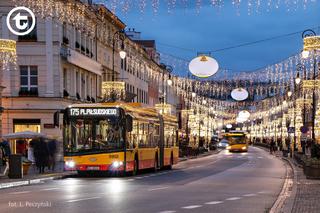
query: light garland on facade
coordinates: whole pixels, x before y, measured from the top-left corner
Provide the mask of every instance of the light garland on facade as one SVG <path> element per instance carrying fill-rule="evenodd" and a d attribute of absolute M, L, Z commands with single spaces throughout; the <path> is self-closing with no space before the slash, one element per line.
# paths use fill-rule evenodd
<path fill-rule="evenodd" d="M 16 48 L 16 41 L 12 40 L 4 39 L 0 39 L 0 64 L 3 70 L 7 70 L 10 69 L 10 64 L 12 64 L 15 66 L 17 61 Z"/>

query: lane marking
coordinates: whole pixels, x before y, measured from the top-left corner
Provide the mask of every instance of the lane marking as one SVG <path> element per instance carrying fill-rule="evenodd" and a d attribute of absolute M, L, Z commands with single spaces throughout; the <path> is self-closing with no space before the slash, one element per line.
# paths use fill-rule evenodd
<path fill-rule="evenodd" d="M 204 204 L 210 205 L 214 205 L 219 204 L 224 202 L 222 201 L 210 201 L 212 202 L 208 202 Z"/>
<path fill-rule="evenodd" d="M 256 196 L 256 194 L 252 193 L 253 194 L 248 194 L 242 195 L 245 197 L 249 197 Z"/>
<path fill-rule="evenodd" d="M 241 199 L 241 197 L 230 197 L 232 198 L 228 198 L 225 200 L 232 201 Z"/>
<path fill-rule="evenodd" d="M 21 192 L 17 192 L 9 193 L 10 194 L 21 194 L 30 193 L 30 191 L 19 191 Z"/>
<path fill-rule="evenodd" d="M 184 209 L 193 209 L 198 208 L 203 206 L 201 205 L 193 205 L 189 206 L 181 207 Z"/>
<path fill-rule="evenodd" d="M 66 201 L 66 202 L 70 203 L 75 202 L 87 200 L 98 199 L 102 197 L 90 197 L 88 198 L 77 199 Z"/>
<path fill-rule="evenodd" d="M 49 188 L 40 190 L 41 191 L 47 191 L 56 190 L 60 188 Z"/>
<path fill-rule="evenodd" d="M 134 181 L 136 179 L 130 178 L 132 179 L 128 179 L 127 181 Z"/>
<path fill-rule="evenodd" d="M 258 192 L 258 194 L 265 194 L 269 192 L 266 191 L 262 191 Z"/>
<path fill-rule="evenodd" d="M 161 187 L 157 188 L 150 189 L 147 191 L 153 191 L 165 189 L 169 188 L 170 187 Z"/>
<path fill-rule="evenodd" d="M 177 211 L 166 210 L 168 211 L 162 211 L 158 213 L 175 213 Z"/>
<path fill-rule="evenodd" d="M 135 179 L 142 179 L 144 177 L 135 177 Z"/>

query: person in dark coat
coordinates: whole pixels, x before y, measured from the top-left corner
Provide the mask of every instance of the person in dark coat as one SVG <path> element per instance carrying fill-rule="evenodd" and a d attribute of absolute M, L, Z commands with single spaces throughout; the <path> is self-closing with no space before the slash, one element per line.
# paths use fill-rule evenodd
<path fill-rule="evenodd" d="M 5 170 L 4 168 L 3 175 L 5 175 L 6 174 L 9 168 L 8 160 L 10 155 L 11 155 L 11 151 L 9 142 L 5 140 L 1 139 L 0 144 L 0 150 L 2 153 L 2 158 L 1 160 L 3 165 L 5 165 Z"/>
<path fill-rule="evenodd" d="M 39 169 L 39 173 L 44 173 L 44 168 L 49 165 L 48 164 L 49 153 L 47 145 L 44 139 L 45 138 L 41 138 L 37 140 L 34 140 L 31 142 L 34 148 L 34 155 L 36 163 L 37 168 Z"/>
<path fill-rule="evenodd" d="M 55 168 L 56 153 L 57 151 L 57 141 L 53 139 L 51 141 L 50 139 L 47 145 L 49 154 L 49 170 L 50 168 L 53 172 Z"/>

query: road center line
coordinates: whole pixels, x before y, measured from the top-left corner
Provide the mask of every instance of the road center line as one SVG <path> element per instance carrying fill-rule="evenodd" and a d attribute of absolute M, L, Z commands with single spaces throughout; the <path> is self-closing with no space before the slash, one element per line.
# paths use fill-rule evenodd
<path fill-rule="evenodd" d="M 56 190 L 60 188 L 49 188 L 40 190 L 41 191 L 47 191 Z"/>
<path fill-rule="evenodd" d="M 189 206 L 181 207 L 184 209 L 193 209 L 198 208 L 203 206 L 201 205 L 193 205 Z"/>
<path fill-rule="evenodd" d="M 169 188 L 170 187 L 161 187 L 157 188 L 150 189 L 147 191 L 153 191 L 165 189 Z"/>
<path fill-rule="evenodd" d="M 245 197 L 249 197 L 256 196 L 256 194 L 252 193 L 253 194 L 248 194 L 242 195 Z"/>
<path fill-rule="evenodd" d="M 19 192 L 14 192 L 9 194 L 21 194 L 30 193 L 30 191 L 21 191 Z"/>
<path fill-rule="evenodd" d="M 232 198 L 228 198 L 225 200 L 232 201 L 242 199 L 239 197 L 230 197 Z"/>
<path fill-rule="evenodd" d="M 75 202 L 87 200 L 98 199 L 102 197 L 90 197 L 88 198 L 77 199 L 66 201 L 66 202 L 70 203 Z"/>
<path fill-rule="evenodd" d="M 208 202 L 204 204 L 210 205 L 214 205 L 219 204 L 224 202 L 222 201 L 210 201 L 212 202 Z"/>
<path fill-rule="evenodd" d="M 169 210 L 167 211 L 162 211 L 158 213 L 175 213 L 177 211 L 173 211 Z"/>

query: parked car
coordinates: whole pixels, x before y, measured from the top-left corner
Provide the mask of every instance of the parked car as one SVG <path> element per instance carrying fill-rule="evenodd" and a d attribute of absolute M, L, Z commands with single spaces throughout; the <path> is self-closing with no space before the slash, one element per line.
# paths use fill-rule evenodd
<path fill-rule="evenodd" d="M 225 139 L 222 139 L 217 145 L 218 148 L 223 149 L 227 148 L 229 144 L 229 141 Z"/>
<path fill-rule="evenodd" d="M 210 143 L 209 144 L 209 150 L 216 150 L 217 149 L 217 145 L 219 141 L 218 137 L 214 135 L 211 139 Z"/>

